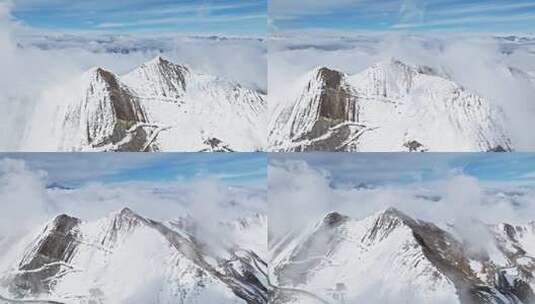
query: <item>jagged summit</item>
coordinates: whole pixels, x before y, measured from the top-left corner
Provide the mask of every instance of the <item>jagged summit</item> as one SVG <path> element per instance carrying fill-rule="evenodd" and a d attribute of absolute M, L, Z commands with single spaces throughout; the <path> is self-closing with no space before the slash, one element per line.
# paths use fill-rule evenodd
<path fill-rule="evenodd" d="M 338 225 L 342 223 L 346 220 L 350 218 L 337 212 L 333 211 L 334 212 L 330 212 L 323 217 L 322 223 L 323 223 L 331 227 L 337 226 Z"/>
<path fill-rule="evenodd" d="M 69 223 L 78 223 L 81 221 L 78 218 L 70 216 L 66 214 L 59 214 L 61 215 L 57 215 L 53 220 L 53 223 L 54 227 L 61 227 L 68 226 L 72 225 Z"/>
<path fill-rule="evenodd" d="M 398 209 L 394 207 L 389 207 L 379 212 L 378 211 L 377 215 L 382 216 L 388 216 L 397 218 L 405 220 L 413 220 L 411 217 Z"/>
<path fill-rule="evenodd" d="M 312 75 L 317 79 L 325 83 L 326 86 L 331 87 L 335 87 L 339 85 L 341 80 L 344 75 L 345 74 L 341 72 L 334 69 L 328 68 L 330 67 L 320 66 L 322 67 L 318 67 L 313 70 Z"/>
<path fill-rule="evenodd" d="M 140 217 L 139 215 L 129 208 L 128 207 L 124 207 L 119 211 L 117 212 L 119 216 L 134 217 Z"/>
<path fill-rule="evenodd" d="M 145 67 L 156 66 L 165 69 L 175 69 L 180 68 L 182 71 L 187 72 L 191 69 L 190 68 L 183 64 L 177 64 L 165 58 L 160 55 L 158 55 L 152 59 L 142 64 L 137 69 Z"/>
<path fill-rule="evenodd" d="M 158 55 L 146 63 L 144 63 L 149 65 L 153 64 L 160 65 L 164 64 L 168 64 L 171 62 L 166 59 L 165 60 L 162 56 Z"/>
<path fill-rule="evenodd" d="M 147 219 L 139 215 L 129 208 L 125 207 L 117 211 L 111 213 L 110 218 L 112 218 L 112 221 L 117 222 L 141 223 L 146 223 Z"/>

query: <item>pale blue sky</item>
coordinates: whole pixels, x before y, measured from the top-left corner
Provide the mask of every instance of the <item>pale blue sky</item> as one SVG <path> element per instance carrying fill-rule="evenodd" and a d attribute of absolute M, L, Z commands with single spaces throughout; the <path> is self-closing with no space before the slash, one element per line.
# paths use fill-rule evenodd
<path fill-rule="evenodd" d="M 266 155 L 262 153 L 232 153 L 226 154 L 212 153 L 66 153 L 0 153 L 0 160 L 6 158 L 24 160 L 29 168 L 35 170 L 41 170 L 47 172 L 47 183 L 52 184 L 57 183 L 61 185 L 73 187 L 90 182 L 118 182 L 145 181 L 150 182 L 184 180 L 210 178 L 219 180 L 230 185 L 263 187 L 266 179 Z"/>
<path fill-rule="evenodd" d="M 401 183 L 422 182 L 445 179 L 454 175 L 463 174 L 472 176 L 482 181 L 515 181 L 531 183 L 535 184 L 535 153 L 334 153 L 296 153 L 292 154 L 282 153 L 271 153 L 269 157 L 269 163 L 275 165 L 289 161 L 304 161 L 314 168 L 327 171 L 334 181 L 352 182 L 389 183 Z"/>
<path fill-rule="evenodd" d="M 269 14 L 273 28 L 281 30 L 310 29 L 320 29 L 387 31 L 409 30 L 413 31 L 432 30 L 454 30 L 484 32 L 535 32 L 535 2 L 531 0 L 516 0 L 512 1 L 498 0 L 333 0 L 327 1 L 305 0 L 269 0 Z"/>
<path fill-rule="evenodd" d="M 111 0 L 15 0 L 12 14 L 14 18 L 34 28 L 52 30 L 76 31 L 85 30 L 105 31 L 121 33 L 142 30 L 158 32 L 175 32 L 209 34 L 251 34 L 260 35 L 266 32 L 267 24 L 267 0 Z"/>

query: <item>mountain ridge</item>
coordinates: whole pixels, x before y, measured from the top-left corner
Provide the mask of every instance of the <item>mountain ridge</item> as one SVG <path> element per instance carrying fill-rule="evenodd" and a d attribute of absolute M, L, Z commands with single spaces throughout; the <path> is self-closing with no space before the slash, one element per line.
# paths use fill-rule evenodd
<path fill-rule="evenodd" d="M 414 219 L 393 207 L 359 220 L 334 212 L 328 213 L 320 218 L 309 232 L 286 243 L 287 249 L 275 251 L 269 277 L 282 287 L 310 292 L 332 303 L 343 303 L 342 298 L 348 303 L 363 301 L 388 301 L 404 297 L 413 303 L 439 302 L 468 304 L 495 303 L 531 304 L 535 301 L 533 276 L 535 268 L 532 249 L 528 245 L 535 235 L 535 229 L 518 226 L 523 235 L 522 242 L 512 240 L 510 229 L 503 225 L 495 225 L 487 228 L 494 238 L 496 251 L 472 251 L 467 243 L 432 223 Z M 294 297 L 280 303 L 301 303 L 298 295 Z"/>
<path fill-rule="evenodd" d="M 151 285 L 150 277 L 163 278 L 157 289 L 148 288 L 146 296 L 153 303 L 173 303 L 178 299 L 188 302 L 203 301 L 213 298 L 224 303 L 267 303 L 267 289 L 265 285 L 265 262 L 251 250 L 242 250 L 238 248 L 227 257 L 212 257 L 205 252 L 201 243 L 192 236 L 178 231 L 162 223 L 143 217 L 128 208 L 124 208 L 96 221 L 88 222 L 63 214 L 54 217 L 31 244 L 22 247 L 23 253 L 20 261 L 12 265 L 13 269 L 3 273 L 0 282 L 2 293 L 8 292 L 12 301 L 53 301 L 71 303 L 127 303 L 129 298 L 135 298 L 139 288 L 146 288 Z"/>
<path fill-rule="evenodd" d="M 411 66 L 397 59 L 392 59 L 374 64 L 358 74 L 350 75 L 325 67 L 317 67 L 294 83 L 273 112 L 270 123 L 269 143 L 271 151 L 511 151 L 513 147 L 504 127 L 505 118 L 501 109 L 493 106 L 486 100 L 452 81 L 446 72 L 423 66 Z"/>
<path fill-rule="evenodd" d="M 24 133 L 21 149 L 32 151 L 214 151 L 261 151 L 265 145 L 265 113 L 267 106 L 264 94 L 218 77 L 199 73 L 186 66 L 173 63 L 161 56 L 157 57 L 120 76 L 99 67 L 91 68 L 78 78 L 45 91 Z"/>

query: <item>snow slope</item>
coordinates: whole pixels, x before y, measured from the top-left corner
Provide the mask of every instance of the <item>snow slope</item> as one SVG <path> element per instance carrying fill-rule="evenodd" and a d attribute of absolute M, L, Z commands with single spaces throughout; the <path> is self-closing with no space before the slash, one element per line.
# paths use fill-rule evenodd
<path fill-rule="evenodd" d="M 495 239 L 495 250 L 473 252 L 465 242 L 459 240 L 450 233 L 431 223 L 415 220 L 395 209 L 388 209 L 361 220 L 357 220 L 334 212 L 326 215 L 308 231 L 291 238 L 270 243 L 271 261 L 269 269 L 271 282 L 280 289 L 279 303 L 501 303 L 534 303 L 534 270 L 532 244 L 535 234 L 534 225 L 517 226 L 514 233 L 503 225 L 488 227 Z M 510 248 L 510 253 L 504 248 Z"/>
<path fill-rule="evenodd" d="M 374 65 L 355 75 L 349 75 L 323 67 L 315 69 L 297 81 L 283 101 L 274 102 L 277 106 L 273 111 L 269 129 L 269 139 L 270 149 L 276 151 L 303 151 L 316 150 L 339 151 L 506 151 L 514 149 L 504 127 L 505 120 L 501 109 L 493 107 L 484 99 L 450 80 L 445 73 L 426 67 L 411 66 L 397 60 L 392 59 Z"/>
<path fill-rule="evenodd" d="M 99 68 L 91 69 L 79 78 L 46 91 L 34 112 L 33 117 L 26 129 L 21 150 L 34 151 L 254 151 L 264 149 L 266 139 L 265 96 L 260 93 L 242 86 L 213 76 L 197 73 L 188 67 L 172 63 L 159 56 L 125 75 L 119 76 Z"/>
<path fill-rule="evenodd" d="M 140 216 L 126 208 L 97 221 L 89 222 L 65 215 L 56 216 L 31 242 L 23 242 L 4 256 L 1 266 L 1 296 L 6 299 L 52 301 L 65 303 L 215 303 L 267 303 L 266 268 L 265 262 L 251 250 L 237 246 L 222 258 L 205 252 L 203 243 L 185 231 Z"/>

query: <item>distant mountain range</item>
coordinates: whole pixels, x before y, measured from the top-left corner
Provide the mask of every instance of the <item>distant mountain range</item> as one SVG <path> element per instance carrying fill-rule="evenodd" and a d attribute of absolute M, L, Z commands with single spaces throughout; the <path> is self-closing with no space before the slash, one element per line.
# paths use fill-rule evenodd
<path fill-rule="evenodd" d="M 93 68 L 77 79 L 46 92 L 44 100 L 38 103 L 31 120 L 27 125 L 21 150 L 30 151 L 239 151 L 255 151 L 263 149 L 266 139 L 266 96 L 262 93 L 220 78 L 196 72 L 186 66 L 174 64 L 161 57 L 157 57 L 121 77 L 101 68 Z"/>
<path fill-rule="evenodd" d="M 455 226 L 449 231 L 429 222 L 414 219 L 395 209 L 390 208 L 360 220 L 335 212 L 324 215 L 309 231 L 283 237 L 270 241 L 271 260 L 270 265 L 270 282 L 278 287 L 274 295 L 274 303 L 427 303 L 496 304 L 535 304 L 535 222 L 523 225 L 510 224 L 488 225 L 476 222 L 482 227 L 481 236 L 474 236 L 470 242 L 461 240 L 467 235 L 458 234 Z"/>
<path fill-rule="evenodd" d="M 269 143 L 271 151 L 363 151 L 367 152 L 380 151 L 510 151 L 514 149 L 510 137 L 506 132 L 504 115 L 501 109 L 494 106 L 485 99 L 451 80 L 446 72 L 437 70 L 424 66 L 412 66 L 395 59 L 391 59 L 374 65 L 356 75 L 348 75 L 336 70 L 323 67 L 317 68 L 297 80 L 273 111 L 269 129 Z"/>

